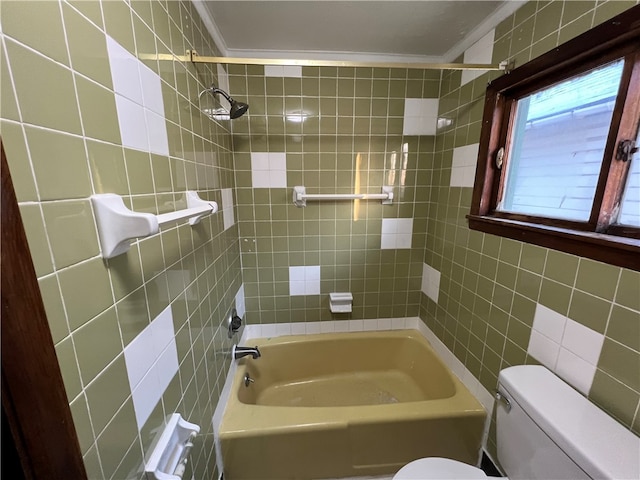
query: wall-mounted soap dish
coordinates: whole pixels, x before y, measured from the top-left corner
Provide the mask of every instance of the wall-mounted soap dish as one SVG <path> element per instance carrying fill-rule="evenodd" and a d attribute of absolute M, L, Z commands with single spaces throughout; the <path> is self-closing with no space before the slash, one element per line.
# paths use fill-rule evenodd
<path fill-rule="evenodd" d="M 188 455 L 190 450 L 193 446 L 193 440 L 200 430 L 199 426 L 188 422 L 183 419 L 180 414 L 174 413 L 170 417 L 155 446 L 145 466 L 145 476 L 146 480 L 180 480 L 184 473 L 186 467 Z"/>

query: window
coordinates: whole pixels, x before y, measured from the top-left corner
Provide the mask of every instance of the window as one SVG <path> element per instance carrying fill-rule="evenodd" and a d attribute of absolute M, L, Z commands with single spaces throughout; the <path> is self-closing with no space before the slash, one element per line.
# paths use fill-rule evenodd
<path fill-rule="evenodd" d="M 636 146 L 640 141 L 640 6 L 637 6 L 569 42 L 493 81 L 487 88 L 477 170 L 469 225 L 472 229 L 516 239 L 625 267 L 640 270 L 640 154 Z"/>

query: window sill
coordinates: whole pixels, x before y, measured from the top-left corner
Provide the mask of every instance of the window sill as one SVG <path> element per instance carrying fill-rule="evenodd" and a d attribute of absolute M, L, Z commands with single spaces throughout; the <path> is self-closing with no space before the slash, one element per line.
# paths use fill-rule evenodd
<path fill-rule="evenodd" d="M 487 216 L 467 215 L 470 229 L 513 239 L 532 244 L 584 257 L 633 270 L 640 271 L 640 240 L 590 232 L 579 231 Z"/>

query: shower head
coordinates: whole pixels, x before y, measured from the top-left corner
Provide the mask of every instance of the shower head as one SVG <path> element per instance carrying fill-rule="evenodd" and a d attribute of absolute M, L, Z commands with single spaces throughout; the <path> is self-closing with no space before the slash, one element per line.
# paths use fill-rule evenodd
<path fill-rule="evenodd" d="M 200 93 L 200 97 L 204 92 L 209 92 L 213 95 L 214 94 L 221 94 L 230 104 L 230 108 L 229 115 L 232 120 L 238 118 L 246 113 L 249 107 L 249 105 L 243 102 L 239 102 L 235 100 L 227 93 L 223 90 L 213 85 L 210 88 Z"/>

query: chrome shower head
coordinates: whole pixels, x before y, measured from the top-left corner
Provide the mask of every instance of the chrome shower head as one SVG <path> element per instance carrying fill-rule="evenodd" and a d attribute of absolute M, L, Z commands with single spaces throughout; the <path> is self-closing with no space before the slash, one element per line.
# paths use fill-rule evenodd
<path fill-rule="evenodd" d="M 229 114 L 231 119 L 235 119 L 238 118 L 246 113 L 249 107 L 249 105 L 243 102 L 239 102 L 235 100 L 227 93 L 221 89 L 216 87 L 213 84 L 210 89 L 206 90 L 212 93 L 210 94 L 221 94 L 230 104 L 230 109 Z"/>

